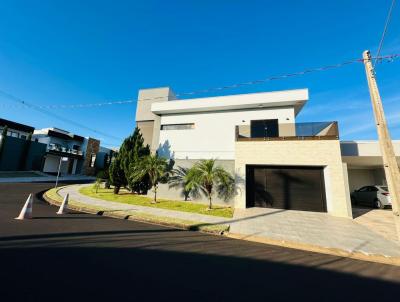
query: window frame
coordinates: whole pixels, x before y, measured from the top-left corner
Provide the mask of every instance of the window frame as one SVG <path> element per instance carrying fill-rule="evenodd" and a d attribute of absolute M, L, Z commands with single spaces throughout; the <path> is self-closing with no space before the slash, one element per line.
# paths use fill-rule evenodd
<path fill-rule="evenodd" d="M 164 124 L 160 125 L 160 130 L 163 131 L 180 130 L 193 130 L 195 127 L 195 123 L 178 123 L 176 124 Z M 175 127 L 177 128 L 174 128 Z"/>

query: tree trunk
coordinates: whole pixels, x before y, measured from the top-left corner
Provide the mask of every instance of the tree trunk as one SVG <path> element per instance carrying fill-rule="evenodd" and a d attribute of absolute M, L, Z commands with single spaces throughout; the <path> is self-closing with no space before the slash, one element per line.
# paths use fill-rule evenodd
<path fill-rule="evenodd" d="M 157 188 L 158 187 L 154 186 L 154 199 L 152 203 L 154 204 L 157 203 Z"/>
<path fill-rule="evenodd" d="M 208 197 L 209 199 L 209 208 L 207 209 L 211 210 L 212 208 L 212 198 L 210 192 Z"/>
<path fill-rule="evenodd" d="M 118 194 L 120 189 L 120 186 L 114 186 L 114 194 Z"/>
<path fill-rule="evenodd" d="M 107 180 L 105 182 L 104 188 L 105 186 L 105 189 L 110 189 L 110 182 L 111 181 Z"/>

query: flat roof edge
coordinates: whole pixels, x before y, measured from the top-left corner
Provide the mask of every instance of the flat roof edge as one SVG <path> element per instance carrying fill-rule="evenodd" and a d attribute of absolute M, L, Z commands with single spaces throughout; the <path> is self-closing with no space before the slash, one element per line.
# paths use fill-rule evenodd
<path fill-rule="evenodd" d="M 261 107 L 269 108 L 278 107 L 293 106 L 297 112 L 300 111 L 303 106 L 307 101 L 309 96 L 308 89 L 299 89 L 265 92 L 221 96 L 201 98 L 185 99 L 157 103 L 153 103 L 151 107 L 151 111 L 156 114 L 166 114 L 208 111 L 224 111 L 232 109 L 249 109 Z"/>

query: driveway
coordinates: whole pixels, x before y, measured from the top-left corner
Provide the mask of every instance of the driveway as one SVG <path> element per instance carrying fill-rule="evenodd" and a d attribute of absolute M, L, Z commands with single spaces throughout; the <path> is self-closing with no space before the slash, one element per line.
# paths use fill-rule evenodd
<path fill-rule="evenodd" d="M 49 188 L 52 184 L 0 184 L 0 256 L 2 261 L 0 273 L 1 301 L 40 301 L 44 300 L 61 301 L 92 300 L 175 301 L 255 301 L 278 300 L 315 301 L 393 301 L 400 288 L 400 267 L 380 264 L 296 250 L 199 233 L 179 230 L 153 225 L 86 214 L 75 213 L 59 216 L 54 214 L 57 209 L 35 198 L 33 213 L 35 219 L 22 221 L 14 220 L 28 195 Z"/>
<path fill-rule="evenodd" d="M 368 228 L 373 232 L 377 233 L 386 238 L 390 240 L 396 240 L 397 238 L 396 228 L 392 210 L 388 208 L 384 209 L 377 209 L 365 207 L 358 206 L 354 207 L 352 208 L 354 220 L 358 223 Z"/>
<path fill-rule="evenodd" d="M 389 239 L 352 219 L 335 217 L 325 213 L 264 208 L 248 208 L 246 209 L 236 209 L 234 215 L 234 222 L 230 223 L 230 232 L 242 235 L 238 238 L 266 238 L 271 240 L 289 242 L 294 244 L 306 244 L 312 246 L 344 251 L 351 253 L 357 253 L 371 255 L 381 255 L 384 257 L 400 257 L 400 243 Z"/>

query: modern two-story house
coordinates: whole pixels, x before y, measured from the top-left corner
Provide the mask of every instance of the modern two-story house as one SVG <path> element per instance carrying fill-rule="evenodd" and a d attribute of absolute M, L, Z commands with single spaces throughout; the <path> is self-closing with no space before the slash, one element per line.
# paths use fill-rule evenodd
<path fill-rule="evenodd" d="M 6 135 L 12 137 L 16 138 L 27 139 L 29 135 L 33 133 L 35 128 L 34 127 L 23 124 L 8 120 L 0 118 L 0 134 L 2 133 L 4 128 L 8 129 Z"/>
<path fill-rule="evenodd" d="M 346 166 L 342 160 L 337 122 L 296 123 L 296 117 L 308 99 L 308 89 L 201 98 L 185 100 L 177 100 L 169 88 L 156 89 L 140 90 L 136 114 L 137 125 L 141 130 L 145 140 L 158 154 L 175 160 L 175 166 L 189 167 L 199 159 L 216 158 L 218 163 L 235 175 L 237 191 L 235 198 L 231 202 L 235 208 L 260 207 L 325 212 L 336 216 L 352 217 Z M 180 198 L 180 192 L 163 184 L 159 190 L 159 197 Z"/>
<path fill-rule="evenodd" d="M 63 174 L 77 174 L 94 175 L 96 168 L 96 157 L 100 150 L 100 141 L 96 139 L 83 137 L 58 128 L 43 128 L 45 129 L 35 130 L 33 136 L 33 140 L 47 145 L 45 158 L 44 159 L 42 171 L 46 173 L 57 173 L 59 165 L 61 164 L 60 171 Z M 63 161 L 59 160 L 62 158 L 66 158 L 69 160 Z"/>

